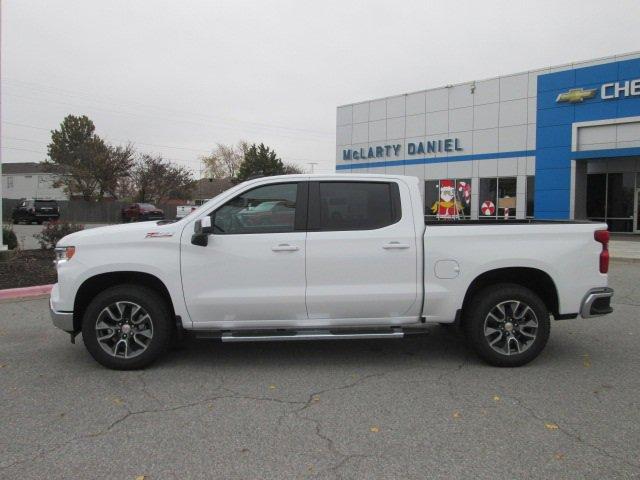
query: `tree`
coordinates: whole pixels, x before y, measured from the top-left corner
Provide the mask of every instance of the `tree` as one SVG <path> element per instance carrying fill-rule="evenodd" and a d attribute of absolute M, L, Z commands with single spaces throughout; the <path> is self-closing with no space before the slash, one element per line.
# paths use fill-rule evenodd
<path fill-rule="evenodd" d="M 155 156 L 142 153 L 131 172 L 131 187 L 135 193 L 136 201 L 145 202 L 161 202 L 168 199 L 188 199 L 195 186 L 195 181 L 191 172 L 186 168 L 172 163 L 164 159 L 161 155 Z"/>
<path fill-rule="evenodd" d="M 283 167 L 283 174 L 301 174 L 305 173 L 303 169 L 300 167 L 296 165 L 289 163 L 285 163 Z"/>
<path fill-rule="evenodd" d="M 105 157 L 107 146 L 95 133 L 95 127 L 92 121 L 86 116 L 77 117 L 69 114 L 61 124 L 59 130 L 52 130 L 52 141 L 48 146 L 48 154 L 49 158 L 45 163 L 50 166 L 50 170 L 54 171 L 54 166 L 62 167 L 63 173 L 56 182 L 56 186 L 64 186 L 66 191 L 71 194 L 79 192 L 85 200 L 91 200 L 95 193 L 97 185 L 95 167 L 100 156 Z"/>
<path fill-rule="evenodd" d="M 259 176 L 268 176 L 284 174 L 284 165 L 282 161 L 273 150 L 261 143 L 258 147 L 255 143 L 249 147 L 244 155 L 244 159 L 240 167 L 236 176 L 236 180 L 240 181 L 244 181 L 252 177 Z"/>
<path fill-rule="evenodd" d="M 104 155 L 98 156 L 94 172 L 98 193 L 98 198 L 102 198 L 104 194 L 108 194 L 114 198 L 119 198 L 122 184 L 130 174 L 130 172 L 135 163 L 135 150 L 132 144 L 128 144 L 125 146 L 115 146 L 107 145 Z"/>
<path fill-rule="evenodd" d="M 236 146 L 218 143 L 215 150 L 209 155 L 201 157 L 205 167 L 205 176 L 209 178 L 234 178 L 237 174 L 245 154 L 249 147 L 248 142 L 241 140 Z"/>
<path fill-rule="evenodd" d="M 86 116 L 79 116 L 68 115 L 61 124 L 59 130 L 51 131 L 52 139 L 48 147 L 48 153 L 49 159 L 45 162 L 49 167 L 49 171 L 62 170 L 62 174 L 55 183 L 56 186 L 64 186 L 66 191 L 70 194 L 80 194 L 84 200 L 101 199 L 107 194 L 117 199 L 120 181 L 127 176 L 134 163 L 134 147 L 130 144 L 124 147 L 119 146 L 115 147 L 107 144 L 95 133 L 95 124 Z"/>

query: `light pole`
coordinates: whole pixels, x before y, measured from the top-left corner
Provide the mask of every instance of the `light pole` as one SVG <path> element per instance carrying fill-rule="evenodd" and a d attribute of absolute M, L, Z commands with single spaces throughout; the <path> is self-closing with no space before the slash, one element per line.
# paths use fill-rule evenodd
<path fill-rule="evenodd" d="M 312 175 L 314 173 L 314 169 L 315 165 L 318 165 L 318 162 L 307 162 L 308 165 L 311 165 L 311 171 Z"/>
<path fill-rule="evenodd" d="M 2 162 L 3 156 L 1 148 L 1 135 L 0 138 L 0 227 L 3 227 L 3 221 L 2 210 L 3 206 L 2 197 Z M 4 234 L 0 243 L 0 251 L 7 250 L 7 246 L 4 242 Z M 2 4 L 0 0 L 0 26 L 2 22 Z M 0 66 L 1 64 L 1 39 L 0 41 Z M 0 40 L 1 38 L 1 26 L 0 28 Z M 0 113 L 1 111 L 1 100 L 0 102 Z M 0 132 L 1 130 L 1 122 L 0 124 Z M 0 78 L 1 76 L 1 70 L 0 72 Z"/>

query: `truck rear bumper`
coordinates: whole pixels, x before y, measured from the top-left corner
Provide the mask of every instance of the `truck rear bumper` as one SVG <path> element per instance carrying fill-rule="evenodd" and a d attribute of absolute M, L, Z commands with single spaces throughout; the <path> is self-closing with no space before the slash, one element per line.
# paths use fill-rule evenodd
<path fill-rule="evenodd" d="M 602 288 L 591 289 L 586 295 L 582 302 L 580 312 L 581 317 L 586 318 L 599 316 L 611 313 L 613 310 L 610 304 L 614 292 L 612 288 L 606 287 L 600 287 Z"/>

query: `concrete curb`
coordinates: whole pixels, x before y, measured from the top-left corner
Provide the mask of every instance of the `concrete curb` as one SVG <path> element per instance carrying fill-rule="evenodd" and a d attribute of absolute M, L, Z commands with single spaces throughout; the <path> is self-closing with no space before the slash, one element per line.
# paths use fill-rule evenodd
<path fill-rule="evenodd" d="M 612 262 L 627 263 L 640 263 L 640 258 L 632 257 L 613 257 L 613 256 L 609 258 Z"/>
<path fill-rule="evenodd" d="M 18 299 L 21 298 L 36 297 L 50 294 L 53 284 L 48 285 L 42 285 L 9 289 L 0 290 L 0 300 Z"/>

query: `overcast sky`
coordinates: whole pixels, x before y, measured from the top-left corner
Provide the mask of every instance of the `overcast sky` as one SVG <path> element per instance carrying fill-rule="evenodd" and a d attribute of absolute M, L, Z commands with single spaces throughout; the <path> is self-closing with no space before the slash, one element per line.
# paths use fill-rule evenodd
<path fill-rule="evenodd" d="M 2 161 L 43 161 L 50 133 L 67 114 L 86 114 L 95 122 L 98 134 L 115 143 L 134 142 L 139 150 L 163 155 L 198 170 L 198 158 L 219 143 L 234 143 L 241 139 L 271 145 L 284 160 L 310 168 L 305 162 L 318 162 L 317 171 L 334 170 L 336 107 L 342 104 L 542 67 L 640 50 L 640 0 L 517 1 L 408 1 L 294 0 L 290 1 L 190 0 L 2 0 Z"/>

